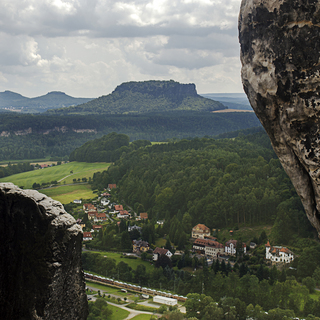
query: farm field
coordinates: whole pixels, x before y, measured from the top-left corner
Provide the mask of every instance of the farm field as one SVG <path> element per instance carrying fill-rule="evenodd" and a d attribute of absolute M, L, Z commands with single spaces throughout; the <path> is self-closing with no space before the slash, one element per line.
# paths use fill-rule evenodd
<path fill-rule="evenodd" d="M 63 204 L 67 204 L 71 202 L 76 199 L 88 199 L 93 198 L 97 195 L 92 192 L 91 187 L 89 184 L 73 184 L 75 185 L 70 185 L 54 187 L 52 188 L 41 189 L 38 191 L 44 194 L 45 194 L 53 199 L 58 201 L 62 203 Z"/>
<path fill-rule="evenodd" d="M 11 182 L 18 186 L 22 186 L 26 189 L 31 188 L 34 183 L 42 184 L 43 183 L 47 183 L 53 181 L 61 181 L 61 184 L 68 184 L 73 183 L 73 179 L 79 179 L 92 177 L 94 173 L 100 171 L 107 170 L 110 164 L 108 163 L 96 163 L 74 162 L 69 163 L 38 170 L 21 173 L 0 179 L 0 182 Z"/>

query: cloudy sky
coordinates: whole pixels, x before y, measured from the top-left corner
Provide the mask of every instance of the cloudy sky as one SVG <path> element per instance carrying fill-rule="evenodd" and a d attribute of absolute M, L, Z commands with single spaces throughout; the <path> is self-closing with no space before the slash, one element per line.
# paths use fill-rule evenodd
<path fill-rule="evenodd" d="M 53 0 L 0 0 L 0 92 L 10 90 L 28 97 L 39 96 L 51 91 L 61 91 L 76 97 L 96 97 L 111 93 L 121 82 L 153 80 L 174 80 L 183 83 L 195 83 L 198 93 L 243 92 L 240 77 L 239 45 L 237 35 L 237 20 L 241 0 Z"/>

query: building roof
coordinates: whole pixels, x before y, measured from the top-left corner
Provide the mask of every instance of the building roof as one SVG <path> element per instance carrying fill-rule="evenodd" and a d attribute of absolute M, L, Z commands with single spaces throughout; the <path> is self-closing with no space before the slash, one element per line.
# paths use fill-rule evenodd
<path fill-rule="evenodd" d="M 115 205 L 114 208 L 115 210 L 119 211 L 123 210 L 123 205 Z"/>
<path fill-rule="evenodd" d="M 83 232 L 83 238 L 92 238 L 92 236 L 91 232 Z"/>
<path fill-rule="evenodd" d="M 192 231 L 193 231 L 207 232 L 205 233 L 209 232 L 210 234 L 210 229 L 203 224 L 199 224 L 197 225 L 194 227 L 193 227 Z"/>
<path fill-rule="evenodd" d="M 156 254 L 162 255 L 166 255 L 169 250 L 167 249 L 157 247 L 154 251 L 153 253 Z"/>
<path fill-rule="evenodd" d="M 269 239 L 267 243 L 265 246 L 267 247 L 271 247 L 269 241 Z"/>
<path fill-rule="evenodd" d="M 149 247 L 149 243 L 145 241 L 139 240 L 133 240 L 133 245 L 140 247 Z"/>
<path fill-rule="evenodd" d="M 108 188 L 111 189 L 112 189 L 116 188 L 116 184 L 108 184 Z"/>
<path fill-rule="evenodd" d="M 140 218 L 143 219 L 148 219 L 148 213 L 144 212 L 145 213 L 140 213 Z"/>

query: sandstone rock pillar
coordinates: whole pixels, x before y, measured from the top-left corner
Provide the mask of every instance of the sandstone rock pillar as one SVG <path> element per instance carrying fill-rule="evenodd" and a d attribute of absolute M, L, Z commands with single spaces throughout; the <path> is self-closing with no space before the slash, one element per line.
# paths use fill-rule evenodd
<path fill-rule="evenodd" d="M 81 263 L 82 230 L 76 223 L 73 217 L 66 213 L 62 205 L 58 202 L 34 190 L 22 190 L 10 183 L 0 184 L 0 316 L 1 320 L 26 319 L 66 319 L 70 320 L 86 319 L 88 312 L 84 278 Z"/>
<path fill-rule="evenodd" d="M 308 217 L 310 221 L 320 235 L 320 127 L 319 123 L 320 115 L 320 0 L 242 0 L 239 18 L 239 39 L 241 47 L 242 78 L 243 86 L 253 108 L 269 136 L 275 151 L 301 199 Z"/>

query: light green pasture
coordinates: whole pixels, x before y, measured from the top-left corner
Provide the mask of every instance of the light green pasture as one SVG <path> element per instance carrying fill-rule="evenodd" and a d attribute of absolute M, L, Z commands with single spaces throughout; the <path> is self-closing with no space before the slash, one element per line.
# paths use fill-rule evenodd
<path fill-rule="evenodd" d="M 94 173 L 100 171 L 107 170 L 110 164 L 108 163 L 96 163 L 74 162 L 68 163 L 43 169 L 35 170 L 27 172 L 17 174 L 9 176 L 10 177 L 1 178 L 0 182 L 11 182 L 18 186 L 22 186 L 26 189 L 31 188 L 34 183 L 42 184 L 43 183 L 47 183 L 53 181 L 57 181 L 61 180 L 61 184 L 64 184 L 64 180 L 66 184 L 73 183 L 73 179 L 84 178 L 84 177 L 88 178 L 93 176 Z"/>
<path fill-rule="evenodd" d="M 69 185 L 50 188 L 44 189 L 38 191 L 44 194 L 45 194 L 53 199 L 58 201 L 62 203 L 63 204 L 67 204 L 71 202 L 76 199 L 90 199 L 96 197 L 96 194 L 93 193 L 89 184 L 75 184 L 73 185 Z"/>

